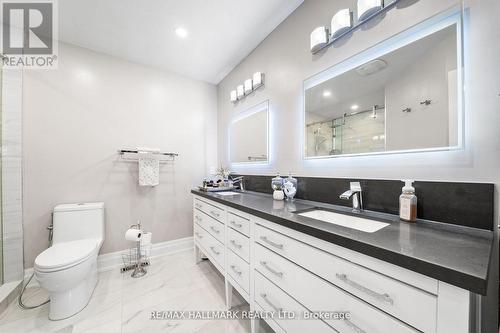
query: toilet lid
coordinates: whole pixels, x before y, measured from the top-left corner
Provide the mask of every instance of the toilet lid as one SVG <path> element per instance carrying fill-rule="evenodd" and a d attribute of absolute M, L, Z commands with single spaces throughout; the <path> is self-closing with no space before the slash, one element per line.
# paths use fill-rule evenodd
<path fill-rule="evenodd" d="M 73 265 L 81 262 L 88 258 L 96 249 L 99 242 L 95 239 L 89 239 L 85 240 L 81 240 L 59 243 L 55 244 L 44 251 L 35 259 L 35 267 L 41 269 L 48 270 L 58 269 Z"/>

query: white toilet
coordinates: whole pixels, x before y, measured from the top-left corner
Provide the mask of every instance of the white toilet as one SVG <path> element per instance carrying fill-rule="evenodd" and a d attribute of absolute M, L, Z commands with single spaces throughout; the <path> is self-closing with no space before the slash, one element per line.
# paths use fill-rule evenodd
<path fill-rule="evenodd" d="M 50 295 L 50 301 L 49 320 L 59 320 L 67 318 L 81 311 L 89 302 L 97 282 L 97 256 L 104 239 L 104 203 L 85 203 L 83 204 L 67 204 L 55 206 L 53 213 L 53 245 L 37 256 L 34 265 L 35 276 L 41 287 L 47 290 Z"/>

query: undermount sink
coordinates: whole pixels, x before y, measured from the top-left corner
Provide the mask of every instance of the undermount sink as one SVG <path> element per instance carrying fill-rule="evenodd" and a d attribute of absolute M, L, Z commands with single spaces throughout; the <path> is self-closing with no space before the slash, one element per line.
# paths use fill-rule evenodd
<path fill-rule="evenodd" d="M 237 192 L 227 191 L 229 192 L 216 192 L 217 195 L 225 196 L 238 195 L 241 193 Z"/>
<path fill-rule="evenodd" d="M 315 209 L 302 212 L 297 212 L 298 215 L 329 223 L 330 223 L 357 230 L 369 233 L 375 232 L 389 225 L 389 223 L 381 222 L 359 217 L 343 214 L 335 213 L 330 211 L 319 209 Z"/>

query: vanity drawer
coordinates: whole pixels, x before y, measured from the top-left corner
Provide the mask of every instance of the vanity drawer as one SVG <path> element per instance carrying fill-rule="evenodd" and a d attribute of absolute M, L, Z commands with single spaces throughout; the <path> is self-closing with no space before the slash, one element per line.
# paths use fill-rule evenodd
<path fill-rule="evenodd" d="M 310 271 L 354 295 L 424 332 L 435 332 L 437 311 L 437 297 L 429 293 L 346 260 L 259 225 L 255 225 L 255 238 L 257 242 Z"/>
<path fill-rule="evenodd" d="M 351 318 L 347 320 L 327 320 L 327 323 L 340 332 L 357 332 L 384 333 L 388 332 L 395 333 L 416 333 L 414 329 L 353 296 L 343 290 L 293 263 L 260 245 L 255 244 L 256 269 L 307 308 L 312 311 L 345 311 L 351 313 Z M 425 316 L 421 321 L 426 321 Z"/>
<path fill-rule="evenodd" d="M 228 224 L 229 227 L 249 237 L 250 231 L 250 224 L 249 220 L 235 214 L 231 212 L 228 212 L 227 218 Z"/>
<path fill-rule="evenodd" d="M 195 210 L 194 213 L 194 217 L 195 223 L 199 224 L 203 228 L 218 240 L 222 243 L 224 243 L 224 239 L 225 229 L 223 224 L 209 216 L 199 211 Z"/>
<path fill-rule="evenodd" d="M 235 254 L 230 251 L 227 251 L 227 255 L 226 259 L 227 263 L 227 271 L 230 276 L 243 288 L 245 292 L 249 293 L 250 283 L 250 271 L 249 264 L 247 263 Z"/>
<path fill-rule="evenodd" d="M 286 313 L 293 312 L 298 316 L 309 311 L 299 303 L 280 289 L 258 272 L 256 272 L 254 285 L 255 287 L 255 300 L 264 311 L 275 312 L 277 317 L 277 311 Z M 306 332 L 315 333 L 332 333 L 336 331 L 319 319 L 283 319 L 275 318 L 267 320 L 272 320 L 285 331 L 288 333 L 302 333 Z"/>
<path fill-rule="evenodd" d="M 225 252 L 224 245 L 221 243 L 205 230 L 198 225 L 195 224 L 194 232 L 197 242 L 201 247 L 203 251 L 212 261 L 217 266 L 223 271 L 224 263 Z"/>
<path fill-rule="evenodd" d="M 200 225 L 196 224 L 194 226 L 194 238 L 199 244 L 203 246 L 204 242 L 205 242 L 207 237 L 207 233 Z"/>
<path fill-rule="evenodd" d="M 224 211 L 223 209 L 216 206 L 200 200 L 196 198 L 194 200 L 194 208 L 205 213 L 206 214 L 219 221 L 223 223 L 224 223 Z"/>
<path fill-rule="evenodd" d="M 249 263 L 250 253 L 250 239 L 234 230 L 228 228 L 227 233 L 228 231 L 227 242 L 227 247 L 229 248 L 240 257 Z"/>

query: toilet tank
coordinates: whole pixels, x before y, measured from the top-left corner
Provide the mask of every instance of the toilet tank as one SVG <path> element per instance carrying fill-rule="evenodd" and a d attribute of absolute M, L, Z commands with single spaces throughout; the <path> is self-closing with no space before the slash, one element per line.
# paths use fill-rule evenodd
<path fill-rule="evenodd" d="M 104 203 L 100 202 L 96 203 L 63 204 L 56 206 L 53 211 L 53 244 L 57 243 L 78 240 L 94 238 L 104 240 L 105 229 L 104 224 L 105 219 L 104 214 Z"/>

